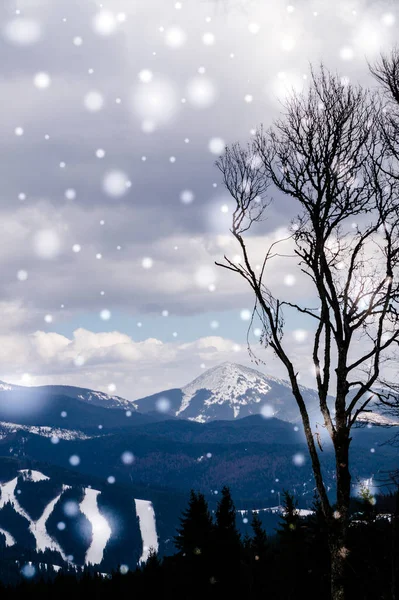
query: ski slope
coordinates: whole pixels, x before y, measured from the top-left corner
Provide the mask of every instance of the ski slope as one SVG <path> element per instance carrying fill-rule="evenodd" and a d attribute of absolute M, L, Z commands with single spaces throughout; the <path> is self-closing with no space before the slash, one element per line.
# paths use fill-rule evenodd
<path fill-rule="evenodd" d="M 36 545 L 36 551 L 44 551 L 48 548 L 59 552 L 66 562 L 71 562 L 60 545 L 47 531 L 46 524 L 61 496 L 71 486 L 63 485 L 62 492 L 48 503 L 39 519 L 33 520 L 20 504 L 17 491 L 18 476 L 0 486 L 1 493 L 0 500 L 0 510 L 8 502 L 12 503 L 15 511 L 27 520 L 29 524 L 29 528 L 35 539 Z M 112 530 L 106 518 L 100 512 L 98 506 L 98 497 L 102 492 L 89 488 L 84 488 L 84 497 L 78 508 L 91 524 L 92 530 L 92 540 L 85 556 L 85 564 L 99 564 L 103 559 L 105 549 L 112 535 Z M 134 499 L 137 515 L 139 519 L 139 525 L 143 548 L 140 562 L 145 562 L 148 558 L 151 548 L 158 552 L 159 548 L 155 514 L 152 502 L 146 500 Z M 29 471 L 25 469 L 18 472 L 33 483 L 50 479 L 39 471 Z M 6 537 L 6 546 L 13 546 L 16 542 L 11 532 L 0 528 L 0 532 Z"/>
<path fill-rule="evenodd" d="M 85 488 L 85 495 L 83 500 L 80 505 L 80 510 L 90 522 L 92 526 L 92 542 L 86 553 L 85 560 L 85 564 L 93 564 L 93 565 L 101 563 L 106 545 L 111 536 L 112 532 L 107 520 L 105 518 L 99 511 L 97 502 L 97 498 L 100 492 L 89 488 Z"/>
<path fill-rule="evenodd" d="M 143 547 L 143 551 L 139 562 L 146 562 L 148 558 L 151 549 L 157 552 L 159 547 L 156 526 L 155 514 L 152 502 L 144 500 L 135 499 L 136 511 L 139 521 Z"/>

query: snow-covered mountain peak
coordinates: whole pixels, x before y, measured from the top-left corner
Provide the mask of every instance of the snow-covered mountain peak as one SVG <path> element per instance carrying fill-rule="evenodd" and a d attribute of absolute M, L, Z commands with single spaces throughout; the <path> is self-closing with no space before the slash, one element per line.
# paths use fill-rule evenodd
<path fill-rule="evenodd" d="M 193 398 L 198 397 L 198 394 L 207 395 L 204 399 L 204 408 L 213 405 L 225 405 L 231 409 L 233 418 L 241 416 L 242 408 L 251 405 L 258 404 L 265 400 L 265 396 L 270 392 L 274 383 L 285 386 L 289 386 L 287 382 L 266 376 L 254 369 L 236 363 L 226 362 L 208 370 L 190 383 L 182 388 L 182 402 L 177 414 L 178 415 L 187 410 Z M 204 410 L 199 415 L 193 418 L 199 421 L 208 420 Z M 254 411 L 250 410 L 248 413 L 259 412 L 259 408 Z"/>
<path fill-rule="evenodd" d="M 184 399 L 188 402 L 199 390 L 204 389 L 211 391 L 215 403 L 229 400 L 242 402 L 244 396 L 248 389 L 256 387 L 259 393 L 267 393 L 270 389 L 267 379 L 262 374 L 255 370 L 235 363 L 225 362 L 207 371 L 182 388 Z"/>
<path fill-rule="evenodd" d="M 203 423 L 216 420 L 230 420 L 258 414 L 268 417 L 273 417 L 293 422 L 299 420 L 300 415 L 288 381 L 264 374 L 256 369 L 231 362 L 225 362 L 207 370 L 191 382 L 183 387 L 164 391 L 146 398 L 139 399 L 134 402 L 140 412 L 147 412 L 161 410 L 160 403 L 165 403 L 167 413 L 174 416 Z M 314 390 L 303 388 L 307 398 L 313 407 L 317 403 L 317 394 Z"/>

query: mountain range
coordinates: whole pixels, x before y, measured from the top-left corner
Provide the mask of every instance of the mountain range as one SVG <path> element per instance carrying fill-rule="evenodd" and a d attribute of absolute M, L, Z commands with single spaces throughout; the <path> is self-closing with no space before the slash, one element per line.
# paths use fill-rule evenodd
<path fill-rule="evenodd" d="M 120 563 L 125 552 L 134 562 L 143 554 L 144 541 L 137 499 L 154 515 L 160 552 L 168 552 L 179 515 L 184 507 L 191 488 L 203 491 L 214 509 L 218 492 L 223 485 L 229 485 L 240 510 L 276 507 L 284 488 L 296 493 L 302 508 L 309 508 L 313 500 L 313 480 L 299 417 L 288 382 L 264 375 L 253 369 L 235 364 L 225 363 L 204 373 L 188 385 L 133 401 L 82 388 L 67 386 L 22 387 L 0 382 L 0 527 L 12 538 L 33 548 L 42 548 L 40 540 L 34 541 L 34 531 L 41 531 L 48 548 L 51 537 L 60 557 L 73 554 L 81 565 L 102 548 L 102 569 L 112 568 L 112 547 Z M 369 424 L 353 431 L 352 454 L 353 492 L 365 479 L 378 481 L 380 473 L 397 467 L 397 450 L 387 443 L 396 430 Z M 105 539 L 90 550 L 97 528 L 108 530 L 97 510 L 117 528 L 118 512 L 126 521 L 126 529 L 135 540 L 133 551 L 126 536 Z M 322 460 L 328 491 L 332 494 L 334 487 L 334 458 L 329 441 L 323 438 Z M 62 516 L 62 505 L 69 498 L 79 506 L 79 527 Z M 311 414 L 317 411 L 317 394 L 313 389 L 301 387 Z M 380 416 L 372 415 L 381 424 Z"/>
<path fill-rule="evenodd" d="M 273 416 L 285 421 L 296 422 L 300 419 L 299 411 L 292 394 L 290 383 L 282 379 L 264 375 L 255 369 L 232 363 L 227 362 L 208 370 L 188 384 L 181 388 L 167 390 L 132 402 L 141 413 L 159 411 L 169 415 L 204 423 L 213 420 L 228 420 L 241 418 L 256 414 L 261 414 L 267 418 Z M 315 390 L 301 386 L 301 390 L 305 397 L 311 414 L 316 411 L 318 404 L 318 398 Z"/>
<path fill-rule="evenodd" d="M 227 362 L 208 370 L 183 387 L 170 389 L 142 398 L 131 400 L 84 388 L 59 385 L 28 387 L 0 382 L 0 421 L 13 422 L 23 425 L 43 425 L 65 427 L 66 423 L 74 428 L 78 421 L 73 417 L 79 414 L 78 424 L 82 427 L 88 427 L 96 421 L 102 427 L 122 426 L 126 416 L 136 423 L 175 418 L 205 423 L 217 420 L 233 420 L 260 413 L 265 418 L 273 417 L 292 423 L 300 423 L 300 415 L 288 381 L 263 374 L 257 370 L 237 364 Z M 318 394 L 313 388 L 299 386 L 311 417 L 318 415 Z M 392 423 L 374 404 L 372 413 L 364 413 L 361 418 L 376 424 L 387 424 Z M 111 412 L 103 412 L 109 409 L 119 409 Z M 328 401 L 334 402 L 331 396 Z"/>

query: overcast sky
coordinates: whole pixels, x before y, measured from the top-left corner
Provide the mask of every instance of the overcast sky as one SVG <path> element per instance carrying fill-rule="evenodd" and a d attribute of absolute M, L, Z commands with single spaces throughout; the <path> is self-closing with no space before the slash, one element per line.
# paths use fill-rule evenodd
<path fill-rule="evenodd" d="M 246 342 L 251 297 L 241 279 L 214 266 L 214 261 L 236 253 L 228 232 L 232 204 L 222 186 L 214 163 L 225 143 L 248 140 L 259 124 L 270 125 L 290 89 L 302 90 L 311 64 L 323 63 L 352 81 L 372 85 L 366 63 L 395 42 L 398 22 L 394 2 L 302 0 L 296 2 L 172 0 L 2 0 L 0 7 L 1 97 L 0 144 L 0 270 L 0 376 L 2 380 L 25 384 L 66 383 L 112 391 L 131 399 L 171 387 L 183 385 L 206 369 L 226 360 L 249 364 Z M 287 199 L 277 198 L 254 242 L 254 258 L 261 257 L 267 241 L 282 235 L 294 208 Z M 278 293 L 289 297 L 308 298 L 308 285 L 287 260 L 276 263 L 270 277 Z M 295 335 L 296 329 L 306 330 L 308 324 L 288 317 L 288 336 L 304 383 L 313 384 L 306 356 L 306 335 Z M 285 372 L 266 352 L 258 351 L 267 364 L 262 371 L 281 376 Z M 256 334 L 250 336 L 256 349 Z"/>

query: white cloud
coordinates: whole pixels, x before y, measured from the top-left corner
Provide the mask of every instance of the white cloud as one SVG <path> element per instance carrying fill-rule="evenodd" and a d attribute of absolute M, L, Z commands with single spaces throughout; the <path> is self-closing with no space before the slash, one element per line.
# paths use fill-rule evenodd
<path fill-rule="evenodd" d="M 52 332 L 37 331 L 30 335 L 12 333 L 0 335 L 0 379 L 6 382 L 27 385 L 63 384 L 97 389 L 109 393 L 110 383 L 114 393 L 131 400 L 172 388 L 183 386 L 199 375 L 202 371 L 226 361 L 252 366 L 264 373 L 287 379 L 285 368 L 273 355 L 270 349 L 265 350 L 255 341 L 251 344 L 255 354 L 266 364 L 257 366 L 250 362 L 246 344 L 238 344 L 233 340 L 219 336 L 207 336 L 183 343 L 176 341 L 166 343 L 153 337 L 137 342 L 129 336 L 118 331 L 97 333 L 81 328 L 76 330 L 71 338 Z M 315 377 L 311 367 L 312 335 L 305 341 L 292 347 L 292 332 L 287 332 L 284 344 L 299 376 L 299 383 L 315 388 Z M 359 342 L 352 358 L 357 357 L 359 351 L 364 352 L 364 342 Z M 392 377 L 392 365 L 384 365 L 384 373 Z M 331 379 L 332 392 L 335 378 Z"/>
<path fill-rule="evenodd" d="M 193 3 L 175 15 L 187 37 L 184 47 L 171 52 L 164 44 L 165 30 L 172 26 L 169 4 L 162 0 L 141 3 L 128 0 L 113 0 L 112 11 L 126 13 L 126 22 L 106 20 L 104 32 L 114 32 L 110 37 L 92 35 L 93 9 L 90 0 L 81 0 L 78 11 L 70 9 L 70 0 L 18 0 L 21 17 L 38 22 L 41 40 L 24 49 L 2 38 L 4 76 L 0 84 L 2 112 L 0 143 L 4 151 L 0 171 L 3 184 L 0 199 L 0 304 L 3 369 L 6 374 L 32 372 L 50 384 L 52 376 L 94 386 L 105 386 L 116 379 L 129 396 L 136 387 L 155 390 L 159 382 L 164 389 L 169 381 L 181 385 L 181 372 L 190 377 L 198 374 L 201 365 L 227 359 L 247 361 L 246 347 L 230 351 L 228 339 L 210 337 L 191 342 L 186 349 L 157 340 L 135 342 L 120 332 L 97 334 L 81 327 L 81 315 L 98 315 L 106 308 L 113 315 L 160 314 L 166 308 L 171 315 L 196 315 L 223 311 L 251 309 L 252 298 L 248 287 L 238 276 L 213 266 L 225 253 L 234 260 L 238 252 L 228 233 L 232 207 L 208 149 L 208 141 L 218 136 L 228 143 L 248 140 L 250 130 L 264 122 L 266 126 L 281 108 L 279 99 L 290 88 L 301 89 L 308 74 L 308 61 L 321 62 L 353 81 L 370 82 L 364 54 L 373 57 L 377 46 L 390 47 L 396 31 L 380 18 L 390 10 L 390 1 L 375 2 L 338 0 L 338 4 L 311 0 L 306 8 L 299 3 L 287 21 L 286 1 L 247 3 L 247 11 L 212 11 L 211 30 L 218 43 L 205 48 L 201 41 L 210 7 L 208 2 Z M 264 277 L 275 293 L 289 299 L 309 298 L 309 283 L 303 274 L 293 270 L 289 259 L 276 258 Z M 249 243 L 253 263 L 260 262 L 274 229 L 287 226 L 295 208 L 291 199 L 277 197 L 265 226 Z M 105 172 L 125 172 L 132 183 L 127 192 L 111 199 L 101 188 Z M 53 231 L 52 260 L 34 254 L 35 236 L 41 231 Z M 151 38 L 150 52 L 158 48 L 151 83 L 137 82 L 136 73 L 150 67 L 147 60 L 139 64 Z M 81 100 L 93 88 L 105 99 L 101 112 L 87 112 Z M 51 85 L 44 93 L 33 85 L 32 76 L 45 68 L 51 75 Z M 338 51 L 346 46 L 354 48 L 353 61 L 341 61 Z M 52 314 L 54 332 L 32 332 L 44 327 L 44 316 Z M 181 190 L 191 190 L 196 202 L 181 204 Z M 76 334 L 69 339 L 56 332 L 61 323 Z M 0 14 L 4 24 L 15 19 L 2 4 Z M 282 52 L 288 37 L 295 41 L 295 52 Z M 150 256 L 154 264 L 150 270 L 142 269 L 142 258 Z M 247 24 L 256 24 L 256 29 L 269 35 L 252 35 Z M 85 363 L 76 368 L 74 358 L 83 355 Z M 283 282 L 291 274 L 296 284 L 288 287 Z M 76 197 L 65 198 L 65 190 L 76 190 Z M 23 127 L 24 135 L 15 137 L 14 128 Z M 54 23 L 65 33 L 54 37 Z M 248 89 L 248 60 L 251 66 L 251 85 Z M 248 105 L 243 100 L 248 93 L 255 99 Z M 73 38 L 82 38 L 82 45 L 74 45 Z M 95 154 L 104 148 L 101 161 Z M 286 242 L 281 253 L 290 253 Z M 203 70 L 198 71 L 204 51 Z M 307 344 L 300 344 L 301 356 Z"/>
<path fill-rule="evenodd" d="M 71 339 L 53 332 L 38 331 L 31 335 L 12 334 L 0 336 L 0 358 L 2 366 L 1 378 L 9 382 L 22 384 L 26 383 L 26 374 L 30 374 L 29 380 L 32 385 L 55 383 L 97 388 L 107 392 L 111 380 L 116 386 L 116 393 L 132 399 L 173 386 L 181 386 L 199 374 L 200 364 L 206 361 L 206 366 L 211 367 L 226 360 L 248 362 L 245 349 L 239 354 L 233 350 L 234 342 L 220 337 L 212 337 L 202 338 L 188 344 L 164 343 L 158 339 L 151 338 L 137 342 L 125 334 L 116 331 L 95 333 L 85 329 L 77 329 Z M 85 358 L 82 366 L 76 366 L 75 360 L 77 356 Z"/>

